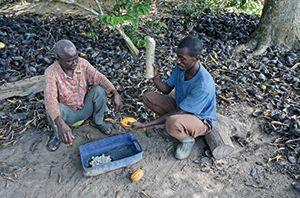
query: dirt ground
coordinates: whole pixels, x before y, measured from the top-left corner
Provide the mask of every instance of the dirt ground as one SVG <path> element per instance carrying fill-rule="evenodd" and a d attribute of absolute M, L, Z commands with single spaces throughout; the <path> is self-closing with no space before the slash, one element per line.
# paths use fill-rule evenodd
<path fill-rule="evenodd" d="M 219 108 L 217 112 L 247 125 L 247 130 L 252 135 L 247 139 L 248 145 L 243 147 L 234 138 L 235 152 L 225 159 L 217 160 L 207 157 L 209 149 L 203 137 L 197 138 L 191 156 L 185 160 L 175 160 L 174 155 L 174 148 L 167 149 L 177 141 L 166 142 L 162 137 L 157 134 L 163 130 L 163 126 L 148 128 L 149 137 L 140 130 L 131 132 L 143 147 L 143 156 L 141 160 L 134 164 L 96 176 L 88 177 L 84 176 L 80 157 L 79 146 L 87 143 L 108 137 L 86 124 L 74 129 L 75 138 L 71 146 L 61 145 L 58 151 L 51 153 L 46 148 L 49 133 L 32 128 L 26 131 L 23 138 L 16 144 L 0 151 L 0 167 L 2 171 L 8 173 L 5 178 L 0 176 L 0 197 L 127 197 L 175 198 L 230 197 L 300 197 L 300 193 L 291 187 L 291 183 L 295 181 L 289 174 L 276 168 L 275 162 L 283 166 L 287 161 L 272 162 L 267 163 L 269 158 L 274 157 L 274 152 L 277 148 L 272 143 L 277 137 L 265 134 L 261 129 L 262 121 L 251 116 L 253 109 L 245 104 L 234 104 L 226 108 Z M 21 12 L 35 11 L 76 12 L 83 12 L 62 4 L 37 2 L 33 4 L 28 2 L 23 5 L 17 5 Z M 143 169 L 145 174 L 140 182 L 132 183 L 129 176 L 138 169 Z M 111 136 L 128 133 L 117 124 L 109 123 L 114 127 L 114 132 Z"/>

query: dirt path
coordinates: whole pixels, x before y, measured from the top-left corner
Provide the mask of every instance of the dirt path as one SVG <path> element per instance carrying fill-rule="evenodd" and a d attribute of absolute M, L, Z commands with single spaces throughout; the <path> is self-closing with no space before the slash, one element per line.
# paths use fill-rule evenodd
<path fill-rule="evenodd" d="M 203 138 L 197 138 L 195 146 L 191 155 L 188 159 L 180 161 L 174 158 L 174 148 L 168 151 L 167 150 L 175 141 L 166 142 L 154 131 L 161 132 L 163 127 L 155 127 L 148 130 L 151 137 L 147 137 L 144 131 L 134 131 L 133 135 L 139 142 L 144 150 L 142 160 L 134 164 L 96 176 L 90 177 L 84 176 L 79 151 L 79 145 L 107 137 L 86 124 L 74 130 L 75 138 L 73 145 L 69 146 L 62 145 L 57 152 L 53 153 L 48 152 L 45 146 L 47 139 L 47 133 L 30 129 L 17 144 L 1 151 L 0 156 L 0 162 L 1 172 L 6 173 L 6 178 L 0 178 L 0 184 L 1 188 L 0 197 L 115 197 L 116 192 L 120 190 L 120 197 L 146 197 L 142 192 L 146 193 L 151 197 L 188 197 L 192 198 L 199 197 L 298 197 L 299 193 L 290 186 L 293 181 L 289 175 L 277 171 L 274 167 L 273 162 L 267 163 L 268 159 L 272 156 L 276 148 L 269 143 L 275 140 L 260 132 L 256 119 L 246 116 L 246 120 L 252 135 L 249 140 L 249 147 L 242 147 L 235 141 L 235 152 L 224 160 L 209 161 L 205 164 L 198 164 L 202 160 L 209 159 L 204 155 L 208 148 Z M 130 182 L 130 176 L 136 169 L 143 169 L 145 174 L 142 180 L 136 183 Z M 252 109 L 245 106 L 235 105 L 227 110 L 234 112 L 244 111 L 245 115 L 249 115 Z M 115 124 L 114 135 L 127 133 L 123 129 L 119 129 L 119 124 Z"/>
<path fill-rule="evenodd" d="M 278 148 L 271 144 L 276 138 L 264 134 L 260 128 L 260 121 L 250 116 L 253 109 L 245 105 L 233 105 L 225 109 L 218 109 L 219 113 L 240 121 L 246 124 L 251 135 L 248 141 L 248 146 L 242 147 L 238 142 L 234 140 L 235 152 L 225 159 L 213 161 L 205 155 L 208 147 L 203 138 L 197 138 L 195 146 L 191 155 L 188 159 L 180 161 L 174 158 L 174 148 L 167 150 L 174 142 L 165 142 L 155 131 L 159 132 L 164 128 L 160 127 L 150 128 L 148 131 L 151 137 L 147 137 L 145 133 L 140 131 L 133 131 L 134 137 L 138 140 L 144 150 L 142 160 L 134 164 L 101 175 L 90 177 L 84 176 L 80 159 L 79 146 L 86 143 L 107 137 L 86 124 L 74 130 L 75 138 L 73 145 L 69 146 L 62 145 L 57 152 L 53 153 L 48 152 L 45 146 L 48 139 L 48 133 L 33 129 L 27 130 L 23 139 L 13 146 L 0 150 L 0 168 L 2 175 L 0 179 L 0 197 L 103 197 L 116 197 L 118 191 L 120 197 L 144 197 L 161 198 L 172 197 L 176 198 L 229 197 L 299 197 L 299 192 L 293 189 L 291 184 L 294 180 L 284 171 L 284 165 L 287 161 L 272 161 L 267 164 L 269 158 L 274 157 L 274 151 Z M 26 3 L 24 7 L 20 6 L 20 12 L 36 11 L 75 12 L 83 12 L 72 7 L 61 4 L 38 3 L 34 4 Z M 136 183 L 130 182 L 130 174 L 139 169 L 143 169 L 145 174 L 142 180 Z M 114 135 L 128 133 L 115 124 Z M 282 169 L 275 168 L 274 163 L 280 164 Z M 198 163 L 205 160 L 207 163 Z"/>

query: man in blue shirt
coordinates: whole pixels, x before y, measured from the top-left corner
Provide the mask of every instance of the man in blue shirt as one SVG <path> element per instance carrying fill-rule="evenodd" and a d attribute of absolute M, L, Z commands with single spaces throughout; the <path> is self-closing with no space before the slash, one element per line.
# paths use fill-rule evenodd
<path fill-rule="evenodd" d="M 161 80 L 159 76 L 157 67 L 154 64 L 154 76 L 152 79 L 154 83 L 162 94 L 149 92 L 144 95 L 143 100 L 144 105 L 160 116 L 158 119 L 148 122 L 143 123 L 137 122 L 132 123 L 128 122 L 132 126 L 131 130 L 157 125 L 164 124 L 166 129 L 165 133 L 179 140 L 180 143 L 176 149 L 175 156 L 178 159 L 184 159 L 188 157 L 192 150 L 196 137 L 206 135 L 215 125 L 217 121 L 216 114 L 216 107 L 215 84 L 212 77 L 206 69 L 200 64 L 200 55 L 202 51 L 202 42 L 196 37 L 192 36 L 188 36 L 181 41 L 178 47 L 176 65 L 171 77 L 166 82 Z M 169 96 L 163 94 L 169 94 L 175 87 L 175 99 Z"/>

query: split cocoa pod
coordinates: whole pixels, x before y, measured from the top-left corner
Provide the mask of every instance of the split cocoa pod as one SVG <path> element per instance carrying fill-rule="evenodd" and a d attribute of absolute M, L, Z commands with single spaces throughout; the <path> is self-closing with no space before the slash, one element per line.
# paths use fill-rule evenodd
<path fill-rule="evenodd" d="M 136 182 L 140 180 L 141 180 L 144 175 L 144 171 L 142 169 L 138 169 L 138 170 L 134 172 L 131 176 L 131 178 L 132 182 Z"/>
<path fill-rule="evenodd" d="M 137 121 L 135 118 L 129 117 L 124 118 L 122 121 L 121 119 L 121 124 L 125 127 L 132 127 L 132 125 L 129 125 L 125 123 L 127 122 L 132 122 L 130 123 L 134 122 L 138 122 Z"/>

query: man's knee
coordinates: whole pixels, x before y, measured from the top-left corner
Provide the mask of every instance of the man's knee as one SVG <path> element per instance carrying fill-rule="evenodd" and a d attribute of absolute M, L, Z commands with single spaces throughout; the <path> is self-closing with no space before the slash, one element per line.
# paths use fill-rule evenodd
<path fill-rule="evenodd" d="M 106 93 L 105 89 L 101 86 L 95 86 L 90 90 L 93 91 L 97 94 L 104 95 L 106 95 Z"/>
<path fill-rule="evenodd" d="M 105 103 L 107 100 L 107 94 L 105 90 L 102 86 L 96 86 L 94 87 L 89 91 L 93 93 L 94 97 L 94 98 L 101 97 L 104 101 Z"/>
<path fill-rule="evenodd" d="M 144 105 L 148 107 L 149 105 L 149 103 L 150 105 L 152 100 L 153 102 L 154 94 L 153 92 L 148 92 L 144 94 L 143 97 L 143 101 Z"/>
<path fill-rule="evenodd" d="M 165 127 L 168 132 L 169 132 L 175 129 L 176 127 L 176 129 L 180 128 L 178 127 L 180 123 L 179 120 L 179 116 L 173 115 L 171 116 L 170 116 L 166 118 Z"/>

